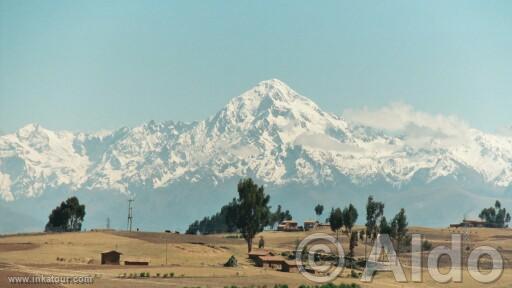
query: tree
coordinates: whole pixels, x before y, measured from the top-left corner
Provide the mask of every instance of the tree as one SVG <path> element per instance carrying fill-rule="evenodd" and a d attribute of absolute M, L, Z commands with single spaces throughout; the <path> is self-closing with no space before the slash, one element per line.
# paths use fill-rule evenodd
<path fill-rule="evenodd" d="M 85 214 L 85 205 L 81 205 L 76 197 L 69 197 L 65 202 L 61 202 L 60 206 L 58 206 L 53 210 L 49 216 L 49 220 L 45 227 L 45 231 L 56 231 L 63 232 L 80 231 Z"/>
<path fill-rule="evenodd" d="M 355 231 L 351 232 L 350 237 L 349 254 L 350 252 L 349 256 L 353 258 L 355 255 L 354 250 L 357 245 L 358 245 L 358 240 L 357 233 L 358 232 Z"/>
<path fill-rule="evenodd" d="M 367 236 L 371 237 L 374 240 L 377 234 L 378 227 L 377 224 L 380 219 L 383 215 L 384 211 L 384 205 L 382 202 L 374 201 L 373 196 L 369 196 L 366 208 L 366 220 L 367 220 L 366 224 L 366 228 Z"/>
<path fill-rule="evenodd" d="M 185 233 L 187 234 L 196 235 L 199 231 L 199 221 L 195 220 L 192 224 L 191 223 Z"/>
<path fill-rule="evenodd" d="M 405 214 L 405 209 L 402 208 L 397 215 L 395 215 L 391 224 L 391 237 L 397 240 L 397 254 L 400 250 L 400 245 L 406 237 L 408 229 L 407 230 L 408 225 L 407 218 Z"/>
<path fill-rule="evenodd" d="M 315 206 L 314 211 L 315 209 L 315 214 L 317 215 L 317 219 L 322 215 L 324 210 L 324 206 L 319 204 Z"/>
<path fill-rule="evenodd" d="M 352 230 L 353 227 L 356 221 L 357 221 L 358 215 L 357 209 L 351 204 L 349 204 L 349 206 L 345 208 L 344 209 L 342 213 L 343 223 L 347 230 L 349 236 L 351 234 Z"/>
<path fill-rule="evenodd" d="M 329 220 L 330 227 L 333 232 L 336 232 L 336 238 L 338 241 L 339 237 L 339 230 L 342 228 L 343 224 L 343 214 L 340 208 L 335 208 L 337 209 L 332 208 L 330 215 Z"/>
<path fill-rule="evenodd" d="M 229 214 L 233 219 L 229 220 L 235 224 L 246 241 L 248 246 L 248 252 L 251 252 L 253 240 L 257 233 L 261 232 L 265 226 L 269 225 L 270 221 L 270 208 L 268 205 L 271 196 L 265 195 L 263 186 L 259 186 L 253 182 L 251 178 L 241 179 L 238 185 L 238 197 L 233 205 Z"/>
<path fill-rule="evenodd" d="M 479 218 L 486 222 L 486 226 L 491 227 L 501 228 L 506 227 L 510 220 L 510 215 L 505 208 L 502 208 L 500 201 L 495 201 L 494 207 L 484 208 L 479 215 Z"/>
<path fill-rule="evenodd" d="M 235 200 L 234 200 L 228 204 L 223 206 L 219 212 L 209 217 L 204 217 L 201 221 L 196 221 L 189 225 L 186 234 L 198 234 L 196 233 L 205 234 L 233 232 L 237 229 L 236 228 L 233 223 L 229 222 L 230 218 L 228 214 L 231 210 L 231 206 L 235 205 Z"/>
<path fill-rule="evenodd" d="M 390 234 L 392 233 L 391 228 L 391 226 L 389 225 L 385 216 L 384 215 L 381 219 L 379 227 L 380 233 L 385 234 L 391 235 Z"/>

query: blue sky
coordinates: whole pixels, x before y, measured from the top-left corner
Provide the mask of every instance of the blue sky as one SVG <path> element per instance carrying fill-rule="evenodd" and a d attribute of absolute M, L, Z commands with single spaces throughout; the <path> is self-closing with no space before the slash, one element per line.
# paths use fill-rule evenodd
<path fill-rule="evenodd" d="M 499 128 L 512 125 L 512 1 L 90 1 L 0 1 L 0 131 L 11 132 L 28 123 L 36 122 L 48 128 L 90 131 L 136 125 L 149 120 L 202 120 L 216 112 L 232 98 L 264 79 L 279 78 L 329 112 L 340 114 L 347 109 L 358 109 L 365 106 L 374 109 L 396 102 L 406 103 L 421 111 L 434 114 L 455 115 L 474 127 L 492 132 Z"/>

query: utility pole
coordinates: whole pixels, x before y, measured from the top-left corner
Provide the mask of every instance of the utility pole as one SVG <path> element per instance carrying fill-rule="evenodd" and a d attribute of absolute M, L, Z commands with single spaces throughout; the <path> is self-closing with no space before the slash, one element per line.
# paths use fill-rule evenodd
<path fill-rule="evenodd" d="M 107 217 L 106 222 L 106 229 L 110 229 L 110 219 L 111 218 Z"/>
<path fill-rule="evenodd" d="M 166 267 L 168 263 L 168 240 L 166 236 L 165 241 L 166 248 L 166 252 L 165 257 L 166 255 L 165 262 Z"/>
<path fill-rule="evenodd" d="M 133 211 L 132 202 L 134 202 L 134 199 L 129 199 L 128 202 L 128 218 L 127 229 L 130 233 L 132 231 L 133 215 Z"/>

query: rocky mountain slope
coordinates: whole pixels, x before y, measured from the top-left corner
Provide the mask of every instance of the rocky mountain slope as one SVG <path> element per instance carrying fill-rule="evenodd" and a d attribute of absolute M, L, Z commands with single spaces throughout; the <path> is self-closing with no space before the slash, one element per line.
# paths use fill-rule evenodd
<path fill-rule="evenodd" d="M 442 199 L 455 201 L 465 193 L 470 193 L 477 203 L 484 199 L 495 197 L 509 199 L 512 180 L 512 137 L 492 134 L 469 128 L 452 135 L 424 127 L 415 127 L 402 134 L 391 133 L 346 120 L 339 116 L 322 111 L 313 101 L 299 94 L 277 79 L 264 81 L 232 100 L 218 113 L 206 120 L 191 123 L 173 122 L 150 122 L 134 128 L 122 128 L 112 132 L 94 134 L 51 131 L 36 124 L 27 125 L 15 133 L 0 136 L 0 188 L 1 206 L 10 209 L 40 200 L 48 204 L 36 218 L 46 218 L 48 208 L 62 200 L 62 193 L 82 193 L 92 204 L 107 210 L 115 209 L 119 215 L 119 226 L 122 222 L 122 212 L 105 204 L 95 204 L 96 200 L 106 197 L 121 199 L 134 196 L 145 200 L 146 207 L 165 218 L 177 212 L 176 227 L 183 227 L 189 220 L 217 210 L 215 205 L 234 196 L 234 184 L 240 177 L 251 176 L 267 186 L 277 201 L 289 203 L 299 209 L 311 201 L 322 202 L 329 206 L 327 199 L 344 199 L 363 203 L 365 195 L 383 193 L 393 206 L 409 206 L 404 201 L 421 202 L 421 192 Z M 198 210 L 181 213 L 184 201 L 209 199 L 213 201 L 202 211 Z M 91 217 L 90 226 L 99 225 L 109 212 L 93 208 L 99 214 Z M 455 211 L 462 217 L 472 202 Z M 313 206 L 295 214 L 306 218 Z M 423 223 L 435 225 L 449 220 L 442 220 Z M 149 226 L 158 229 L 163 224 L 159 222 Z M 175 205 L 178 209 L 173 212 L 164 212 Z M 413 219 L 422 220 L 411 211 Z"/>

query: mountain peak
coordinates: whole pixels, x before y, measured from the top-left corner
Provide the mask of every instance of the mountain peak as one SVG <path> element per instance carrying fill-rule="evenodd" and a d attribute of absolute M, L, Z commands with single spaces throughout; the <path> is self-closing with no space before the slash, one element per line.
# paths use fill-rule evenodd
<path fill-rule="evenodd" d="M 276 88 L 292 89 L 286 83 L 276 78 L 271 78 L 273 79 L 264 80 L 260 82 L 255 86 L 257 87 Z"/>
<path fill-rule="evenodd" d="M 18 136 L 24 138 L 28 137 L 33 134 L 35 133 L 44 132 L 45 129 L 38 124 L 36 123 L 29 123 L 18 130 L 17 133 Z"/>
<path fill-rule="evenodd" d="M 228 137 L 226 133 L 230 131 L 240 137 L 248 137 L 252 139 L 258 139 L 269 137 L 277 144 L 292 143 L 302 134 L 329 133 L 338 135 L 344 135 L 347 126 L 345 122 L 333 115 L 323 112 L 313 101 L 291 89 L 288 85 L 277 79 L 270 79 L 258 83 L 257 85 L 231 100 L 225 107 L 207 122 L 210 135 L 225 135 L 222 137 Z"/>
<path fill-rule="evenodd" d="M 232 124 L 249 121 L 248 123 L 255 119 L 283 117 L 288 121 L 292 120 L 294 114 L 309 115 L 321 112 L 318 106 L 311 100 L 299 94 L 279 79 L 270 79 L 259 82 L 257 85 L 243 93 L 239 96 L 234 98 L 214 118 L 229 118 Z"/>
<path fill-rule="evenodd" d="M 260 82 L 254 87 L 247 92 L 253 92 L 254 96 L 265 97 L 269 97 L 273 99 L 273 100 L 288 101 L 295 99 L 299 94 L 292 89 L 288 85 L 280 80 L 275 78 L 273 79 L 265 80 Z"/>

